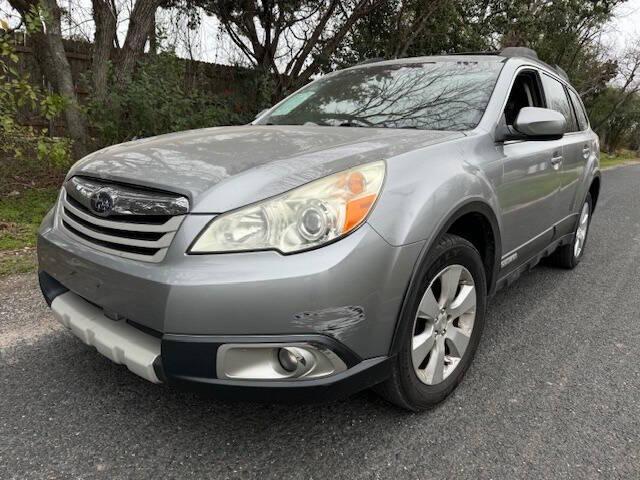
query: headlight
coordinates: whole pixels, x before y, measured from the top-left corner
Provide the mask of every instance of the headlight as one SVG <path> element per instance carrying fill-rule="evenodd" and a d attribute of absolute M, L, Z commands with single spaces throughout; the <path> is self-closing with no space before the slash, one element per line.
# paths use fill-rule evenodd
<path fill-rule="evenodd" d="M 385 171 L 384 161 L 367 164 L 314 181 L 278 196 L 215 218 L 203 231 L 190 249 L 190 253 L 207 253 L 274 249 L 284 253 L 295 252 L 315 247 L 346 235 L 355 229 L 365 220 L 377 198 L 383 182 Z"/>

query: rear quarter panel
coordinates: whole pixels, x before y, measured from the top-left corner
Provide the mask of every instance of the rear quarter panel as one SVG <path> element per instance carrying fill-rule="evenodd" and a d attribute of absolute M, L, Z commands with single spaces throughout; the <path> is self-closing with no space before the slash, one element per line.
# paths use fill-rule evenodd
<path fill-rule="evenodd" d="M 590 129 L 589 130 L 593 144 L 589 158 L 587 160 L 586 166 L 583 177 L 580 182 L 576 197 L 576 213 L 579 213 L 585 198 L 593 182 L 596 177 L 600 178 L 600 149 L 599 140 L 597 134 Z"/>

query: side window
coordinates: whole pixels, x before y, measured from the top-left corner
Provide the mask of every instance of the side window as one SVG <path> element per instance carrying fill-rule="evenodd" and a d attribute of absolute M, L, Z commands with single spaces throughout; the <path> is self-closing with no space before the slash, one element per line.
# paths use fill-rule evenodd
<path fill-rule="evenodd" d="M 562 83 L 543 73 L 542 78 L 542 82 L 545 94 L 547 105 L 546 107 L 557 111 L 565 116 L 567 124 L 567 131 L 572 132 L 577 131 L 577 127 L 573 111 Z"/>
<path fill-rule="evenodd" d="M 543 105 L 537 72 L 531 71 L 525 71 L 518 74 L 514 82 L 504 110 L 505 119 L 508 126 L 513 126 L 514 123 L 521 108 L 526 107 L 542 107 Z"/>
<path fill-rule="evenodd" d="M 572 103 L 576 114 L 579 130 L 583 131 L 588 129 L 589 124 L 587 116 L 580 98 L 574 91 L 568 90 L 570 97 Z"/>

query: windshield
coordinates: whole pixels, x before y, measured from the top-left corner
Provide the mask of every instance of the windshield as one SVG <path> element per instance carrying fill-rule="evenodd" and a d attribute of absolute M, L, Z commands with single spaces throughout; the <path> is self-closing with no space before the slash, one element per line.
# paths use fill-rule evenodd
<path fill-rule="evenodd" d="M 485 109 L 502 66 L 500 62 L 449 62 L 416 63 L 370 66 L 342 71 L 318 80 L 289 97 L 268 115 L 260 120 L 257 124 L 405 128 L 432 130 L 466 130 L 474 128 L 479 122 Z"/>

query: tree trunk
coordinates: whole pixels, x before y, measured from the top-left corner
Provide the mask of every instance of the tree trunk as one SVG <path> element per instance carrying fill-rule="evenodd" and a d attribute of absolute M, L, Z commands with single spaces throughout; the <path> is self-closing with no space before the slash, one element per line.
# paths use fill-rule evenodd
<path fill-rule="evenodd" d="M 155 14 L 154 14 L 148 34 L 149 38 L 149 53 L 153 55 L 157 54 L 158 44 L 156 29 L 156 23 Z"/>
<path fill-rule="evenodd" d="M 113 10 L 110 0 L 92 0 L 93 8 L 93 16 L 95 24 L 95 30 L 92 61 L 92 70 L 93 92 L 94 97 L 99 101 L 103 101 L 106 95 L 109 67 L 114 38 L 116 34 L 117 22 L 116 14 Z"/>
<path fill-rule="evenodd" d="M 136 62 L 144 52 L 144 48 L 146 44 L 152 24 L 154 23 L 156 10 L 158 9 L 161 0 L 137 0 L 132 11 L 129 22 L 126 38 L 120 53 L 117 65 L 116 75 L 118 82 L 126 82 L 130 77 Z"/>
<path fill-rule="evenodd" d="M 60 13 L 56 0 L 46 0 L 45 4 L 49 11 L 50 17 L 46 24 L 46 37 L 49 49 L 49 53 L 55 76 L 58 93 L 64 97 L 67 103 L 64 113 L 68 134 L 74 140 L 73 150 L 76 157 L 86 156 L 87 150 L 86 146 L 87 136 L 86 123 L 77 99 L 70 66 L 65 53 L 61 32 Z"/>
<path fill-rule="evenodd" d="M 41 69 L 58 94 L 64 97 L 67 104 L 63 112 L 68 136 L 73 140 L 73 153 L 76 158 L 86 155 L 87 151 L 86 143 L 87 139 L 86 121 L 81 111 L 76 95 L 70 67 L 65 52 L 61 34 L 60 9 L 55 0 L 44 0 L 43 5 L 48 11 L 45 24 L 45 31 L 40 31 L 33 34 L 32 39 L 34 43 L 34 53 Z M 12 7 L 19 11 L 24 18 L 37 3 L 32 0 L 9 0 Z"/>

